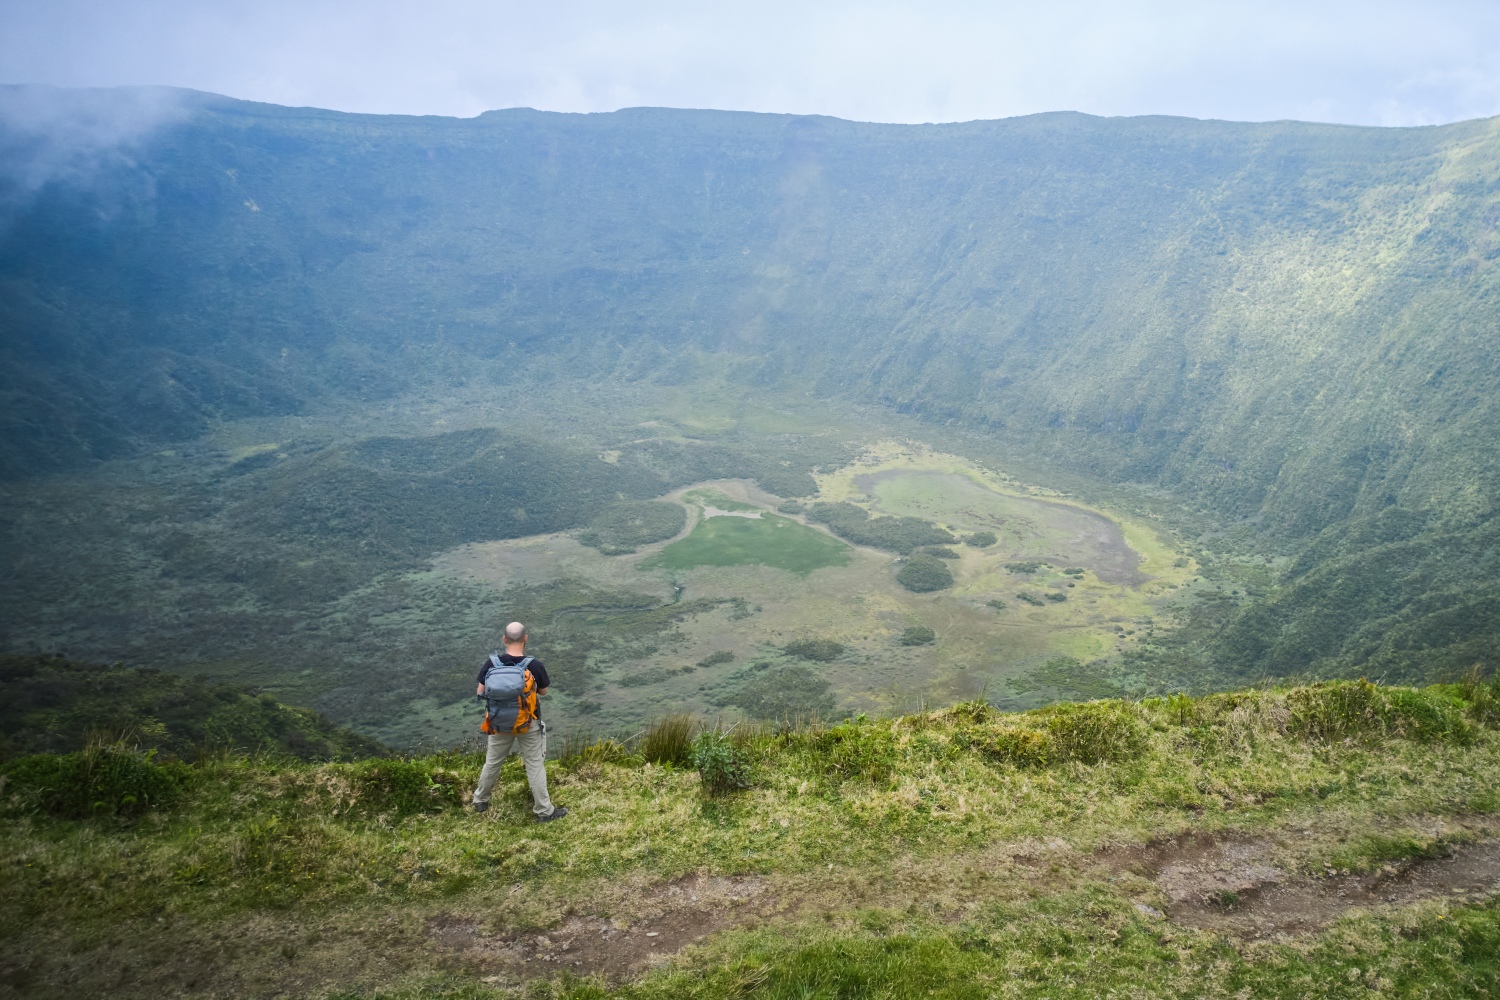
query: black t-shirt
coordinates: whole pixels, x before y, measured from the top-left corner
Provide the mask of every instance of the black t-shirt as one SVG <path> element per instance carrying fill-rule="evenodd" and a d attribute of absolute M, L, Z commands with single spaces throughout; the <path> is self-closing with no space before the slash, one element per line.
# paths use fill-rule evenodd
<path fill-rule="evenodd" d="M 551 686 L 550 680 L 542 661 L 533 657 L 527 668 L 532 674 L 538 692 Z M 476 679 L 476 684 L 482 685 L 488 672 L 491 668 L 491 661 L 487 656 L 480 666 Z M 502 664 L 509 665 L 518 664 L 524 657 L 502 653 L 499 657 Z M 540 718 L 540 699 L 538 699 L 537 717 Z"/>

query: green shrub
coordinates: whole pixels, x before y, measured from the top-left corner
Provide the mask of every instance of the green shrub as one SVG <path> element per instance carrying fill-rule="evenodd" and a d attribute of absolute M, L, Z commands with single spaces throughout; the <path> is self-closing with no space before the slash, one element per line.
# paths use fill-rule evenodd
<path fill-rule="evenodd" d="M 1061 570 L 1062 574 L 1078 578 L 1082 578 L 1085 573 L 1084 569 L 1080 567 L 1069 567 Z"/>
<path fill-rule="evenodd" d="M 698 662 L 697 665 L 700 668 L 706 668 L 726 663 L 732 662 L 736 656 L 733 652 L 726 650 L 721 650 L 713 653 Z"/>
<path fill-rule="evenodd" d="M 1480 725 L 1491 727 L 1500 726 L 1500 677 L 1493 678 L 1487 682 L 1482 676 L 1479 665 L 1475 665 L 1458 685 L 1459 696 L 1467 703 L 1469 716 Z"/>
<path fill-rule="evenodd" d="M 843 644 L 833 640 L 821 639 L 795 641 L 783 647 L 788 655 L 819 662 L 829 662 L 835 659 L 844 652 L 845 648 Z"/>
<path fill-rule="evenodd" d="M 1035 561 L 1029 562 L 1017 562 L 1007 563 L 1005 567 L 1007 571 L 1013 574 L 1026 575 L 1030 575 L 1035 573 L 1047 564 L 1043 562 Z"/>
<path fill-rule="evenodd" d="M 154 762 L 155 750 L 141 751 L 119 745 L 92 745 L 84 750 L 64 755 L 42 754 L 20 758 L 0 770 L 9 807 L 19 811 L 37 811 L 65 818 L 78 819 L 94 816 L 135 816 L 149 809 L 166 807 L 176 800 L 182 788 L 172 773 Z"/>
<path fill-rule="evenodd" d="M 897 573 L 897 582 L 910 591 L 921 593 L 935 591 L 951 587 L 954 582 L 952 574 L 942 561 L 932 556 L 919 553 L 908 558 Z"/>
<path fill-rule="evenodd" d="M 1054 759 L 1058 761 L 1076 761 L 1091 765 L 1106 762 L 1116 762 L 1137 758 L 1146 748 L 1146 736 L 1143 725 L 1125 706 L 1118 703 L 1096 702 L 1057 706 L 1043 711 Z"/>
<path fill-rule="evenodd" d="M 640 745 L 640 755 L 648 762 L 684 766 L 692 760 L 694 730 L 698 727 L 692 716 L 685 713 L 676 713 L 665 717 L 649 726 L 643 734 Z"/>
<path fill-rule="evenodd" d="M 988 606 L 996 610 L 1004 610 L 1007 606 L 1003 600 L 997 599 L 992 599 L 987 602 L 987 606 Z"/>
<path fill-rule="evenodd" d="M 1401 738 L 1424 742 L 1447 740 L 1466 742 L 1473 737 L 1472 726 L 1464 717 L 1464 704 L 1459 698 L 1434 689 L 1383 688 L 1362 679 L 1354 682 L 1326 682 L 1295 689 L 1288 693 L 1288 732 L 1298 737 L 1327 741 L 1355 740 L 1360 741 Z"/>
<path fill-rule="evenodd" d="M 866 722 L 852 721 L 835 726 L 815 735 L 812 745 L 817 771 L 844 780 L 860 777 L 876 782 L 888 781 L 893 774 L 896 758 L 894 737 L 888 728 Z"/>
<path fill-rule="evenodd" d="M 982 753 L 993 760 L 1018 767 L 1043 767 L 1052 761 L 1054 754 L 1051 739 L 1047 732 L 1019 726 L 1001 726 L 984 732 L 976 742 Z"/>
<path fill-rule="evenodd" d="M 905 646 L 917 646 L 935 643 L 936 636 L 934 630 L 924 625 L 918 624 L 907 627 L 901 634 L 898 640 L 899 644 Z"/>
<path fill-rule="evenodd" d="M 1046 600 L 1056 603 L 1060 603 L 1067 600 L 1067 596 L 1061 592 L 1053 591 L 1049 591 L 1043 595 Z"/>
<path fill-rule="evenodd" d="M 355 806 L 362 812 L 373 815 L 392 813 L 399 817 L 420 813 L 431 813 L 461 807 L 463 800 L 462 789 L 458 775 L 417 759 L 381 758 L 344 766 L 356 790 Z"/>
<path fill-rule="evenodd" d="M 701 788 L 712 797 L 751 787 L 751 772 L 749 750 L 738 743 L 727 733 L 716 729 L 700 732 L 692 743 L 691 762 L 700 775 Z"/>
<path fill-rule="evenodd" d="M 970 534 L 962 540 L 965 544 L 977 548 L 985 548 L 994 545 L 998 540 L 997 536 L 993 532 L 987 531 L 981 531 Z"/>
<path fill-rule="evenodd" d="M 1016 593 L 1016 597 L 1023 602 L 1035 606 L 1045 606 L 1045 602 L 1034 594 L 1026 591 Z"/>
<path fill-rule="evenodd" d="M 960 558 L 959 553 L 951 548 L 943 546 L 929 546 L 918 550 L 919 554 L 929 555 L 935 558 L 950 560 L 955 560 Z"/>

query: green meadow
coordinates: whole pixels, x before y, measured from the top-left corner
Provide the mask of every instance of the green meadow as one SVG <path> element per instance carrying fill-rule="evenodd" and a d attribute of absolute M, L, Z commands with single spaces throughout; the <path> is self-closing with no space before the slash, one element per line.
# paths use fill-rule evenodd
<path fill-rule="evenodd" d="M 641 569 L 685 569 L 702 566 L 730 566 L 765 565 L 804 576 L 819 568 L 846 565 L 850 559 L 847 545 L 817 530 L 768 512 L 762 512 L 759 518 L 732 516 L 703 517 L 687 537 L 665 547 L 657 556 L 642 562 Z"/>

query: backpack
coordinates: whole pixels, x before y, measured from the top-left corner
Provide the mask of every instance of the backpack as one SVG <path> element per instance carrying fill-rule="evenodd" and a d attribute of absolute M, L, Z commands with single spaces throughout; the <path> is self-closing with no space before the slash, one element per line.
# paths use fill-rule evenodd
<path fill-rule="evenodd" d="M 537 717 L 537 700 L 535 679 L 528 668 L 534 657 L 527 656 L 514 664 L 503 664 L 498 653 L 491 653 L 489 670 L 485 673 L 483 699 L 486 704 L 486 715 L 480 731 L 488 734 L 525 732 Z"/>

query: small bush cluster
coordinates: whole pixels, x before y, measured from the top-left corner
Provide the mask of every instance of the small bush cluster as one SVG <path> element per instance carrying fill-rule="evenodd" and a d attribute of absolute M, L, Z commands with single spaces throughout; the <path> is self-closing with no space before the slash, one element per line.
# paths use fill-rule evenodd
<path fill-rule="evenodd" d="M 917 646 L 930 644 L 935 642 L 936 636 L 934 630 L 927 626 L 919 624 L 906 627 L 898 639 L 898 643 L 903 646 Z"/>
<path fill-rule="evenodd" d="M 1288 732 L 1294 736 L 1325 741 L 1353 740 L 1360 742 L 1392 737 L 1425 742 L 1444 740 L 1466 742 L 1472 737 L 1472 725 L 1465 717 L 1465 705 L 1459 697 L 1436 689 L 1381 687 L 1362 679 L 1357 681 L 1317 683 L 1292 690 L 1287 697 L 1289 711 Z"/>
<path fill-rule="evenodd" d="M 985 548 L 994 545 L 998 540 L 996 533 L 989 531 L 980 531 L 971 534 L 963 539 L 965 545 L 978 548 Z"/>
<path fill-rule="evenodd" d="M 1141 757 L 1147 746 L 1147 728 L 1128 704 L 1119 702 L 1093 702 L 1050 707 L 1006 723 L 980 730 L 972 741 L 990 760 L 1018 767 L 1040 767 L 1073 761 L 1089 765 L 1129 761 Z"/>
<path fill-rule="evenodd" d="M 811 745 L 818 772 L 843 780 L 862 778 L 875 782 L 887 782 L 892 776 L 896 762 L 896 746 L 894 736 L 889 728 L 855 720 L 834 726 L 814 736 Z"/>
<path fill-rule="evenodd" d="M 1013 574 L 1024 575 L 1029 575 L 1034 574 L 1047 564 L 1043 562 L 1035 561 L 1017 562 L 1007 563 L 1005 567 L 1007 571 Z"/>
<path fill-rule="evenodd" d="M 923 553 L 917 553 L 908 558 L 897 572 L 896 578 L 898 583 L 908 590 L 919 593 L 930 592 L 952 587 L 954 580 L 951 571 L 936 557 Z"/>
<path fill-rule="evenodd" d="M 400 817 L 422 813 L 433 813 L 461 807 L 463 800 L 463 785 L 457 775 L 448 770 L 418 759 L 384 758 L 340 766 L 340 770 L 351 782 L 355 790 L 354 809 L 367 815 L 391 814 Z"/>
<path fill-rule="evenodd" d="M 692 743 L 691 760 L 700 777 L 701 787 L 710 796 L 720 796 L 751 787 L 751 763 L 748 749 L 735 741 L 729 733 L 715 729 L 701 731 Z"/>
<path fill-rule="evenodd" d="M 177 799 L 182 788 L 174 773 L 154 762 L 155 750 L 143 751 L 121 745 L 92 745 L 81 751 L 62 755 L 42 754 L 19 758 L 0 769 L 8 811 L 40 812 L 64 818 L 79 819 L 95 816 L 134 817 L 150 809 L 167 807 Z"/>
<path fill-rule="evenodd" d="M 1040 607 L 1045 606 L 1045 602 L 1034 594 L 1026 591 L 1016 593 L 1016 598 L 1027 604 Z"/>
<path fill-rule="evenodd" d="M 948 544 L 957 540 L 951 533 L 929 522 L 909 517 L 873 517 L 861 507 L 845 502 L 813 504 L 808 513 L 809 519 L 826 525 L 836 534 L 853 543 L 883 549 L 905 555 L 922 546 Z"/>
<path fill-rule="evenodd" d="M 845 649 L 843 644 L 834 640 L 822 639 L 799 640 L 788 644 L 783 648 L 788 655 L 817 662 L 830 662 L 842 654 Z"/>

